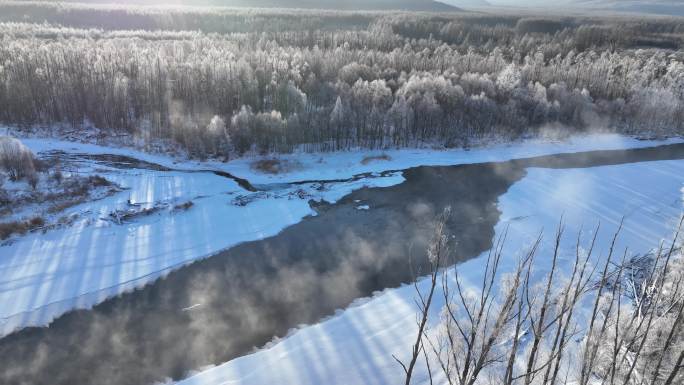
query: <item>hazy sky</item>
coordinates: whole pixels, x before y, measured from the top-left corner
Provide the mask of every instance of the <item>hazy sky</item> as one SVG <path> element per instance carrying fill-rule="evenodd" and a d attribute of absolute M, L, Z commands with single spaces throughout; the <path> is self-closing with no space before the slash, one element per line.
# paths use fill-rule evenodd
<path fill-rule="evenodd" d="M 547 6 L 552 5 L 546 0 L 491 0 L 487 1 L 491 4 L 496 5 L 521 6 L 532 6 L 530 5 L 539 6 Z M 560 3 L 568 3 L 568 0 L 557 0 L 552 2 L 554 6 Z"/>
<path fill-rule="evenodd" d="M 497 6 L 503 6 L 545 9 L 571 8 L 579 10 L 597 10 L 623 12 L 641 13 L 684 16 L 684 0 L 486 0 L 490 5 Z M 477 3 L 483 0 L 438 0 L 443 2 L 466 8 L 471 7 L 478 7 Z"/>

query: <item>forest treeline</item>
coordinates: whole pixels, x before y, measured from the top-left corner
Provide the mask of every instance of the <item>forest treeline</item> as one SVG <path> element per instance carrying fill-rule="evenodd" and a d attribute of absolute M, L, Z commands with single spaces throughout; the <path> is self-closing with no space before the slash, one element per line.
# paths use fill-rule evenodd
<path fill-rule="evenodd" d="M 0 7 L 0 123 L 27 128 L 46 125 L 86 129 L 97 127 L 106 135 L 134 135 L 145 140 L 171 139 L 197 156 L 231 157 L 250 151 L 285 152 L 297 149 L 324 151 L 358 147 L 379 148 L 432 144 L 457 147 L 491 136 L 516 137 L 535 133 L 549 125 L 578 130 L 601 126 L 623 132 L 680 133 L 684 123 L 684 52 L 684 26 L 680 19 L 568 18 L 455 14 L 449 15 L 359 12 L 248 10 L 193 8 L 153 9 L 9 2 Z"/>

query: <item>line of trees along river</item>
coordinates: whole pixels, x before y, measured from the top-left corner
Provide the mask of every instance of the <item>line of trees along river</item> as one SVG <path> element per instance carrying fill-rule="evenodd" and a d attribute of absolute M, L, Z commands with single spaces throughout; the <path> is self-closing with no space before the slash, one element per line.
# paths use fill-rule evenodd
<path fill-rule="evenodd" d="M 319 11 L 241 11 L 221 9 L 177 9 L 164 12 L 150 8 L 91 7 L 34 3 L 23 5 L 8 3 L 0 6 L 0 122 L 17 126 L 56 125 L 84 130 L 97 126 L 106 135 L 134 134 L 145 139 L 171 139 L 197 156 L 236 156 L 248 151 L 285 152 L 298 148 L 321 151 L 356 147 L 379 148 L 428 144 L 458 146 L 492 136 L 508 138 L 537 133 L 550 126 L 579 130 L 602 126 L 626 132 L 680 133 L 684 116 L 684 67 L 681 50 L 683 28 L 678 19 L 555 18 L 387 13 L 350 13 Z"/>

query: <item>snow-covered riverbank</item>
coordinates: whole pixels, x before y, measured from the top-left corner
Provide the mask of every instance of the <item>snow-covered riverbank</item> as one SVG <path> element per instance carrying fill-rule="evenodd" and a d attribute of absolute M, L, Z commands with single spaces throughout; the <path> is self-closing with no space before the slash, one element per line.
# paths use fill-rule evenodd
<path fill-rule="evenodd" d="M 123 155 L 169 167 L 180 171 L 160 171 L 137 169 L 116 169 L 83 160 L 76 172 L 102 174 L 127 190 L 110 197 L 70 208 L 67 213 L 79 214 L 79 219 L 70 226 L 40 234 L 28 234 L 0 248 L 0 336 L 25 326 L 44 325 L 70 309 L 89 307 L 107 298 L 142 285 L 195 260 L 209 256 L 238 243 L 271 236 L 308 215 L 316 215 L 308 203 L 308 199 L 334 201 L 363 186 L 382 187 L 402 182 L 400 173 L 327 184 L 322 190 L 318 183 L 293 186 L 280 184 L 305 180 L 341 180 L 362 173 L 376 173 L 422 165 L 444 165 L 493 161 L 565 152 L 644 147 L 679 141 L 671 140 L 665 142 L 643 141 L 612 135 L 596 135 L 575 138 L 566 143 L 537 141 L 506 146 L 496 146 L 463 151 L 398 150 L 384 152 L 390 159 L 363 163 L 365 157 L 377 156 L 379 152 L 356 152 L 313 155 L 299 154 L 280 157 L 298 166 L 286 173 L 273 175 L 252 171 L 250 159 L 240 159 L 226 164 L 218 163 L 181 162 L 165 156 L 151 155 L 132 150 L 42 139 L 27 139 L 23 142 L 35 152 L 58 150 L 70 154 L 106 154 Z M 195 205 L 188 211 L 162 210 L 152 215 L 121 224 L 105 219 L 113 211 L 125 209 L 131 202 L 146 207 L 161 205 L 171 207 L 192 200 Z M 244 207 L 232 204 L 236 197 L 251 195 L 234 181 L 209 172 L 189 173 L 182 170 L 209 170 L 226 171 L 257 184 L 273 184 L 275 189 L 255 196 Z"/>
<path fill-rule="evenodd" d="M 326 186 L 323 190 L 312 184 L 288 187 L 264 193 L 251 193 L 241 188 L 236 182 L 209 172 L 191 173 L 176 171 L 171 172 L 134 169 L 125 170 L 103 169 L 97 165 L 97 172 L 126 190 L 107 198 L 82 204 L 69 209 L 66 214 L 78 218 L 72 225 L 43 233 L 33 233 L 13 240 L 0 248 L 0 336 L 20 327 L 47 324 L 55 317 L 73 308 L 86 308 L 112 296 L 140 286 L 192 261 L 209 256 L 238 243 L 272 236 L 306 216 L 316 214 L 308 204 L 308 199 L 334 201 L 353 190 L 365 186 L 379 187 L 399 183 L 404 179 L 399 174 Z M 125 212 L 132 207 L 139 210 L 162 208 L 152 214 L 119 223 L 112 219 L 112 213 Z M 186 202 L 194 203 L 187 211 L 173 208 Z M 235 204 L 239 198 L 245 203 Z"/>
<path fill-rule="evenodd" d="M 441 166 L 499 161 L 554 154 L 601 150 L 612 150 L 651 147 L 657 145 L 679 143 L 683 142 L 684 138 L 671 138 L 664 140 L 642 140 L 615 134 L 590 134 L 573 136 L 564 140 L 532 139 L 506 144 L 497 144 L 464 150 L 459 148 L 444 150 L 418 149 L 401 149 L 376 151 L 364 150 L 343 152 L 280 154 L 276 158 L 291 165 L 288 171 L 277 174 L 260 173 L 252 169 L 254 160 L 273 157 L 239 158 L 226 163 L 213 161 L 204 162 L 174 158 L 163 155 L 152 154 L 129 148 L 111 147 L 49 139 L 23 139 L 21 140 L 35 152 L 56 150 L 71 153 L 104 154 L 122 155 L 176 169 L 189 170 L 220 170 L 248 180 L 254 184 L 285 183 L 312 180 L 333 180 L 348 179 L 360 174 L 405 169 L 418 166 Z M 385 155 L 384 159 L 372 159 Z"/>
<path fill-rule="evenodd" d="M 565 236 L 561 249 L 560 272 L 567 268 L 574 257 L 576 236 L 581 230 L 583 243 L 587 246 L 597 225 L 601 224 L 596 246 L 597 256 L 607 254 L 611 239 L 624 215 L 624 226 L 618 238 L 615 250 L 629 249 L 630 253 L 643 253 L 657 246 L 660 240 L 670 237 L 682 213 L 684 188 L 684 161 L 676 160 L 566 170 L 530 169 L 528 175 L 514 185 L 498 200 L 502 216 L 496 228 L 497 237 L 508 231 L 503 256 L 502 269 L 510 271 L 521 253 L 532 244 L 541 230 L 546 235 L 535 263 L 535 270 L 539 275 L 545 273 L 552 250 L 552 237 L 558 225 L 560 214 L 564 218 Z M 202 372 L 180 383 L 184 385 L 249 384 L 281 383 L 288 384 L 394 384 L 403 382 L 403 371 L 394 359 L 393 355 L 407 362 L 417 331 L 414 287 L 407 285 L 400 288 L 386 290 L 368 299 L 358 299 L 355 305 L 320 323 L 293 331 L 290 336 L 264 349 Z M 467 283 L 476 288 L 482 273 L 484 255 L 457 266 Z M 414 378 L 416 383 L 428 383 L 425 368 L 419 359 L 418 371 Z M 437 302 L 432 309 L 433 323 L 441 307 L 441 295 L 436 295 Z M 426 292 L 428 281 L 423 279 L 418 285 Z"/>

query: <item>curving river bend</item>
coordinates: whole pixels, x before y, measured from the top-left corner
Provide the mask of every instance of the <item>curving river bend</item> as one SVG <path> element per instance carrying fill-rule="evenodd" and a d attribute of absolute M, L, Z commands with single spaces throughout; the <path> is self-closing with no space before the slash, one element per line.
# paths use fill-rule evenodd
<path fill-rule="evenodd" d="M 443 167 L 419 167 L 404 171 L 405 182 L 389 188 L 360 189 L 334 204 L 316 207 L 320 215 L 307 218 L 271 238 L 239 245 L 210 258 L 181 269 L 141 289 L 109 300 L 89 310 L 72 311 L 57 319 L 47 328 L 27 328 L 0 340 L 0 384 L 138 384 L 152 383 L 168 377 L 180 379 L 190 370 L 226 361 L 249 352 L 302 323 L 314 323 L 357 298 L 367 296 L 380 289 L 397 286 L 413 279 L 409 260 L 420 273 L 427 240 L 431 234 L 433 217 L 447 205 L 452 206 L 452 216 L 447 227 L 459 246 L 455 256 L 458 261 L 472 258 L 489 249 L 499 217 L 496 200 L 514 183 L 524 176 L 528 167 L 575 168 L 659 160 L 684 159 L 684 144 L 617 151 L 604 151 L 548 156 L 502 162 Z M 358 211 L 358 201 L 373 207 L 368 211 Z"/>

